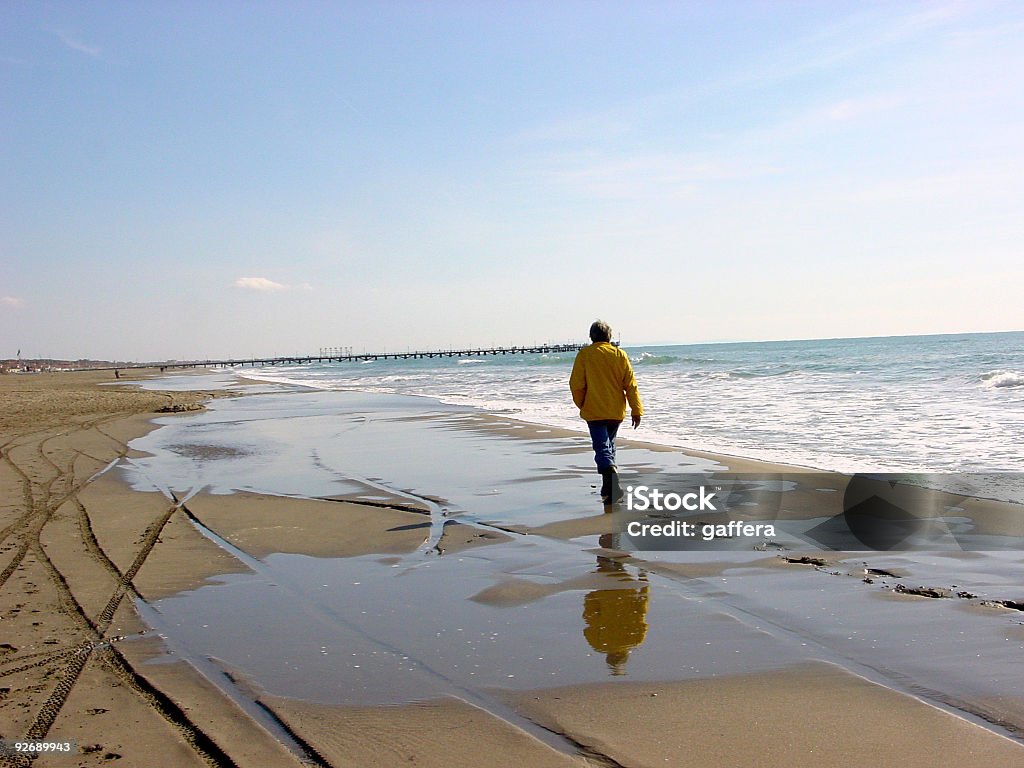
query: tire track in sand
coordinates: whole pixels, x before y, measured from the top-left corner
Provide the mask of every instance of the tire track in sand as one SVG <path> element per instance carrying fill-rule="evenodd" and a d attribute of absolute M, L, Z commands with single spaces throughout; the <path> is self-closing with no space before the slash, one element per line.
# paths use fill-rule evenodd
<path fill-rule="evenodd" d="M 93 658 L 143 700 L 145 704 L 173 727 L 204 763 L 219 768 L 235 767 L 236 763 L 169 698 L 136 673 L 106 634 L 126 594 L 136 594 L 132 581 L 148 558 L 167 523 L 180 508 L 180 503 L 173 504 L 150 523 L 130 568 L 122 574 L 99 544 L 92 530 L 88 512 L 76 495 L 90 480 L 77 478 L 73 464 L 82 453 L 72 448 L 62 466 L 50 457 L 63 453 L 59 447 L 47 452 L 49 441 L 93 428 L 118 444 L 118 456 L 127 454 L 127 446 L 101 430 L 99 424 L 126 414 L 116 415 L 80 425 L 75 429 L 45 436 L 35 433 L 35 440 L 17 447 L 32 447 L 32 461 L 14 458 L 9 442 L 2 448 L 2 461 L 19 477 L 25 510 L 0 533 L 0 542 L 12 537 L 18 540 L 17 552 L 0 575 L 0 590 L 5 587 L 10 576 L 32 559 L 45 571 L 60 613 L 72 621 L 74 634 L 83 638 L 77 645 L 50 653 L 31 654 L 6 660 L 1 677 L 45 665 L 60 664 L 57 683 L 35 714 L 23 737 L 30 740 L 43 740 L 65 705 L 72 690 Z M 56 511 L 69 499 L 73 501 L 84 548 L 90 558 L 111 575 L 116 585 L 107 603 L 95 618 L 91 618 L 76 599 L 64 575 L 49 557 L 40 539 L 41 533 Z M 31 766 L 31 758 L 15 757 L 12 765 Z"/>

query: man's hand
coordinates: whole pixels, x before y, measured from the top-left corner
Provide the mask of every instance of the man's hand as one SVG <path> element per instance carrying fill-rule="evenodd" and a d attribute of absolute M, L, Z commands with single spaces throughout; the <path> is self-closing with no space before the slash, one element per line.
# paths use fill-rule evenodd
<path fill-rule="evenodd" d="M 635 429 L 640 425 L 641 421 L 641 416 L 632 413 L 631 418 L 632 424 L 632 428 Z"/>

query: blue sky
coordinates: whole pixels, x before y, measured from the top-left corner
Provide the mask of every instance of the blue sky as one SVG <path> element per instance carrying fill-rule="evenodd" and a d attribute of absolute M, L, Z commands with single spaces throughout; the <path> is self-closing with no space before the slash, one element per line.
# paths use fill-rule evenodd
<path fill-rule="evenodd" d="M 323 345 L 372 350 L 516 343 L 581 338 L 594 317 L 609 319 L 626 343 L 803 338 L 1024 329 L 1024 150 L 1024 4 L 1017 2 L 798 2 L 638 3 L 490 2 L 426 3 L 7 3 L 0 7 L 0 355 L 150 359 L 314 353 Z"/>

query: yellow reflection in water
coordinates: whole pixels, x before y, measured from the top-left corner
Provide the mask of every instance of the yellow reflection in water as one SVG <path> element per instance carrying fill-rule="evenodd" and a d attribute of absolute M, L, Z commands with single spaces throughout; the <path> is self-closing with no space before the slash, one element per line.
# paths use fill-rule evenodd
<path fill-rule="evenodd" d="M 641 571 L 639 578 L 634 578 L 621 563 L 607 557 L 597 556 L 597 572 L 604 573 L 620 582 L 621 586 L 591 591 L 584 597 L 583 618 L 585 623 L 584 636 L 594 650 L 604 655 L 612 675 L 624 675 L 630 652 L 644 642 L 647 630 L 646 616 L 649 599 L 649 588 L 645 575 Z"/>

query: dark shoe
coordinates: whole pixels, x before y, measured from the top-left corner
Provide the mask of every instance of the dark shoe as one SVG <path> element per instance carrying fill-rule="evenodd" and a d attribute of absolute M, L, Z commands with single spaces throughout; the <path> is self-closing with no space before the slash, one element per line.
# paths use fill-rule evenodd
<path fill-rule="evenodd" d="M 602 471 L 603 480 L 601 492 L 602 501 L 607 504 L 618 502 L 625 496 L 619 485 L 618 476 L 616 467 L 612 465 L 609 469 Z"/>

